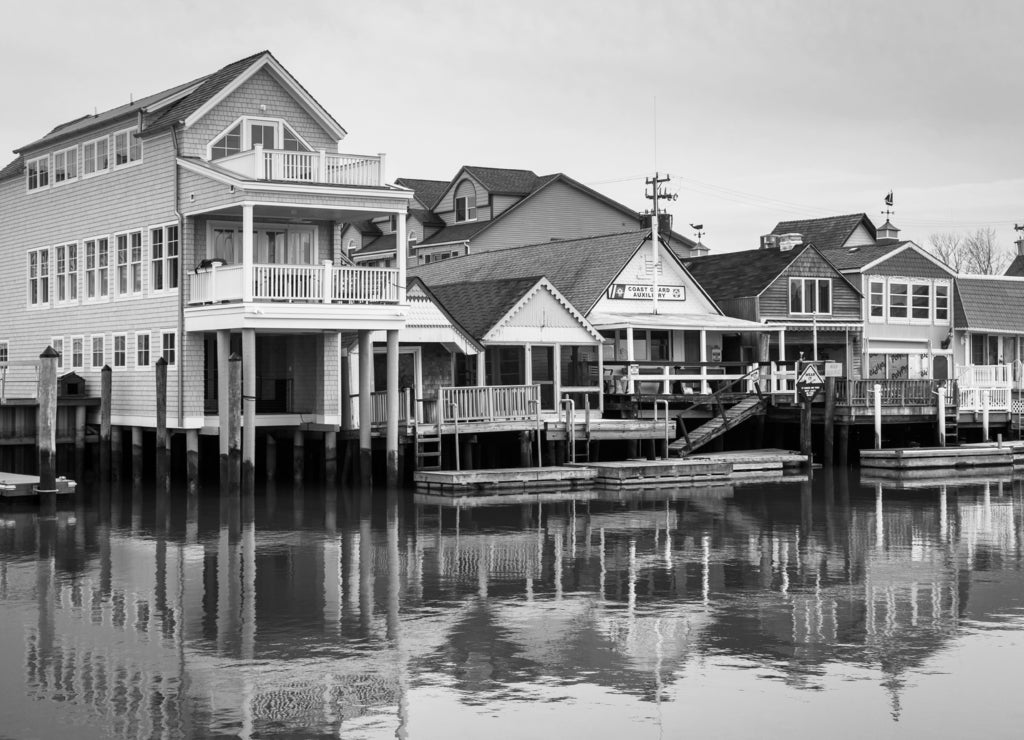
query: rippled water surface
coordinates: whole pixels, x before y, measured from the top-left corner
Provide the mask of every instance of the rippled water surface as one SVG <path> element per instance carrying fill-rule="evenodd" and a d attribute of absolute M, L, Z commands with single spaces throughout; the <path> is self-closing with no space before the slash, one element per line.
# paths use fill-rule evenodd
<path fill-rule="evenodd" d="M 816 481 L 613 494 L 596 492 L 452 502 L 399 493 L 330 493 L 277 487 L 234 499 L 137 490 L 95 493 L 65 505 L 56 520 L 38 520 L 31 509 L 0 505 L 0 738 L 201 737 L 619 738 L 1020 737 L 1024 714 L 1019 688 L 1024 655 L 1024 486 L 1009 479 L 910 488 L 818 473 Z"/>

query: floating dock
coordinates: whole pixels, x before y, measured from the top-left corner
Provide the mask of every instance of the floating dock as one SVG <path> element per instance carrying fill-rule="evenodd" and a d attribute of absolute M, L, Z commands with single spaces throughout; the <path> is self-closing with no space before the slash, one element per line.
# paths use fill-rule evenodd
<path fill-rule="evenodd" d="M 0 499 L 16 499 L 38 496 L 37 490 L 40 481 L 39 476 L 0 472 Z M 77 486 L 76 482 L 63 477 L 56 478 L 57 495 L 65 495 L 73 493 Z"/>
<path fill-rule="evenodd" d="M 585 488 L 611 490 L 693 485 L 702 486 L 735 482 L 776 481 L 806 465 L 807 459 L 801 454 L 784 450 L 764 450 L 696 455 L 684 458 L 603 462 L 536 468 L 511 468 L 476 470 L 417 471 L 414 475 L 417 491 L 444 496 L 510 494 L 544 490 L 553 491 L 567 491 Z"/>
<path fill-rule="evenodd" d="M 1018 454 L 1017 445 L 1003 444 L 986 444 L 949 447 L 896 448 L 877 450 L 861 450 L 860 455 L 861 468 L 897 470 L 928 469 L 951 469 L 1002 466 L 1012 466 Z"/>

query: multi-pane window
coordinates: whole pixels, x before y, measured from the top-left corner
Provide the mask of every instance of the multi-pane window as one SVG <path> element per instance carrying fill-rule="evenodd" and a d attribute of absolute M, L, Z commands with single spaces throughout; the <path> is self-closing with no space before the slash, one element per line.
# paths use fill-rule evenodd
<path fill-rule="evenodd" d="M 73 147 L 57 152 L 53 156 L 53 179 L 55 184 L 59 184 L 70 180 L 76 179 L 78 175 L 78 154 L 77 147 Z"/>
<path fill-rule="evenodd" d="M 85 143 L 82 148 L 83 156 L 82 170 L 84 175 L 88 175 L 106 171 L 109 167 L 108 138 L 104 137 Z"/>
<path fill-rule="evenodd" d="M 908 319 L 909 284 L 905 282 L 890 281 L 889 286 L 889 319 Z"/>
<path fill-rule="evenodd" d="M 29 191 L 47 187 L 49 186 L 49 155 L 28 160 L 26 164 L 27 176 L 27 185 Z"/>
<path fill-rule="evenodd" d="M 113 366 L 116 368 L 124 368 L 127 364 L 127 336 L 124 334 L 113 334 Z"/>
<path fill-rule="evenodd" d="M 104 298 L 108 295 L 109 287 L 109 243 L 107 238 L 84 241 L 85 261 L 85 283 L 86 299 Z"/>
<path fill-rule="evenodd" d="M 73 302 L 78 300 L 78 248 L 76 244 L 57 245 L 54 249 L 56 288 L 56 301 L 61 302 Z"/>
<path fill-rule="evenodd" d="M 29 304 L 37 306 L 49 304 L 49 248 L 35 249 L 28 252 L 29 290 Z"/>
<path fill-rule="evenodd" d="M 915 283 L 911 285 L 911 318 L 916 321 L 929 321 L 931 318 L 931 285 L 923 283 Z"/>
<path fill-rule="evenodd" d="M 790 278 L 790 313 L 797 314 L 831 314 L 831 278 Z"/>
<path fill-rule="evenodd" d="M 5 340 L 0 342 L 0 365 L 7 364 L 9 361 L 9 342 Z"/>
<path fill-rule="evenodd" d="M 51 346 L 57 354 L 57 365 L 58 369 L 62 369 L 64 366 L 64 337 L 52 337 Z"/>
<path fill-rule="evenodd" d="M 178 230 L 177 225 L 151 229 L 150 251 L 151 255 L 151 288 L 156 291 L 168 289 L 178 288 L 179 247 Z"/>
<path fill-rule="evenodd" d="M 150 334 L 147 332 L 136 333 L 136 368 L 142 368 L 150 366 Z"/>
<path fill-rule="evenodd" d="M 465 180 L 459 184 L 456 191 L 454 204 L 455 206 L 455 221 L 458 222 L 475 220 L 477 215 L 476 210 L 476 193 L 475 188 L 470 181 Z"/>
<path fill-rule="evenodd" d="M 885 285 L 883 281 L 879 281 L 871 280 L 869 288 L 869 299 L 870 303 L 869 312 L 871 319 L 883 320 L 885 316 L 885 308 L 884 304 L 885 298 Z"/>
<path fill-rule="evenodd" d="M 127 129 L 114 134 L 114 166 L 121 166 L 139 161 L 142 159 L 142 147 L 137 128 Z"/>
<path fill-rule="evenodd" d="M 133 232 L 129 234 L 124 234 L 116 236 L 116 267 L 117 291 L 119 295 L 133 295 L 141 293 L 142 289 L 142 232 Z"/>
<path fill-rule="evenodd" d="M 949 319 L 949 286 L 944 284 L 935 284 L 935 321 L 938 323 L 948 323 Z"/>
<path fill-rule="evenodd" d="M 215 160 L 221 158 L 236 154 L 241 151 L 242 140 L 241 133 L 241 124 L 235 126 L 214 142 L 211 147 L 211 158 Z"/>
<path fill-rule="evenodd" d="M 172 366 L 176 364 L 176 334 L 172 331 L 162 332 L 161 339 L 162 346 L 161 349 L 162 355 L 168 366 Z"/>
<path fill-rule="evenodd" d="M 94 335 L 91 339 L 91 367 L 97 369 L 103 368 L 105 362 L 105 335 Z"/>
<path fill-rule="evenodd" d="M 72 345 L 72 352 L 71 367 L 76 368 L 80 368 L 84 367 L 84 338 L 80 336 L 72 337 L 71 343 Z"/>

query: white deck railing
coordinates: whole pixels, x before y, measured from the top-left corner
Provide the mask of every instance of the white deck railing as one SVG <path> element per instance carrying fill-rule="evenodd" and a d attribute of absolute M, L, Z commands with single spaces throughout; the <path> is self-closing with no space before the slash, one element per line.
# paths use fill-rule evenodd
<path fill-rule="evenodd" d="M 1012 407 L 1013 395 L 1010 387 L 996 388 L 966 388 L 959 385 L 959 411 L 983 411 L 987 407 L 989 411 L 1010 411 Z"/>
<path fill-rule="evenodd" d="M 387 410 L 387 390 L 371 392 L 371 413 L 372 425 L 385 425 L 388 419 Z M 400 390 L 399 403 L 399 424 L 405 423 L 411 420 L 412 414 L 412 398 L 411 389 L 404 388 Z"/>
<path fill-rule="evenodd" d="M 329 153 L 323 150 L 312 152 L 299 152 L 279 150 L 266 150 L 258 146 L 250 150 L 217 160 L 215 164 L 244 177 L 261 180 L 272 180 L 303 183 L 377 187 L 384 184 L 383 156 L 375 156 Z"/>
<path fill-rule="evenodd" d="M 22 363 L 16 364 L 0 363 L 0 404 L 5 403 L 10 398 L 27 399 L 33 399 L 37 397 L 38 391 L 38 365 L 34 363 Z"/>
<path fill-rule="evenodd" d="M 533 419 L 537 418 L 540 395 L 540 385 L 504 385 L 495 386 L 448 387 L 440 389 L 439 407 L 438 411 L 441 423 L 480 421 L 495 421 Z"/>
<path fill-rule="evenodd" d="M 252 271 L 253 280 L 252 291 L 253 300 L 328 303 L 396 303 L 398 299 L 398 270 L 393 268 L 365 267 L 334 267 L 328 262 L 322 265 L 278 265 L 254 264 Z M 242 300 L 244 296 L 243 265 L 226 265 L 202 269 L 190 277 L 190 304 L 198 304 Z"/>
<path fill-rule="evenodd" d="M 957 366 L 957 381 L 959 385 L 970 388 L 1009 388 L 1013 382 L 1013 369 L 1011 364 L 984 365 L 963 365 Z"/>

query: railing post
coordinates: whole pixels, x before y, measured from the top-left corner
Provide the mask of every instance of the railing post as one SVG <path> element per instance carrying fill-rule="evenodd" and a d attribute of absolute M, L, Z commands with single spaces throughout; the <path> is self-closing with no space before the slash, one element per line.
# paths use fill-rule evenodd
<path fill-rule="evenodd" d="M 210 269 L 210 277 L 208 283 L 210 293 L 206 298 L 211 302 L 215 301 L 218 294 L 217 291 L 217 280 L 218 264 L 217 262 L 213 262 Z"/>
<path fill-rule="evenodd" d="M 983 441 L 987 442 L 990 441 L 989 413 L 990 407 L 990 397 L 988 389 L 982 389 L 981 394 L 982 420 L 982 429 Z"/>
<path fill-rule="evenodd" d="M 256 144 L 253 149 L 254 153 L 254 179 L 261 180 L 266 179 L 266 173 L 265 158 L 262 144 Z"/>
<path fill-rule="evenodd" d="M 873 386 L 874 402 L 874 421 L 875 449 L 881 449 L 882 435 L 882 388 L 881 384 L 877 383 Z"/>
<path fill-rule="evenodd" d="M 332 283 L 333 273 L 333 264 L 331 260 L 324 260 L 321 272 L 321 282 L 322 302 L 328 304 L 332 302 L 333 295 L 333 287 Z"/>
<path fill-rule="evenodd" d="M 449 405 L 455 409 L 455 413 L 453 414 L 454 428 L 454 442 L 455 450 L 456 470 L 461 470 L 459 432 L 458 417 L 458 407 L 456 403 L 452 402 Z"/>
<path fill-rule="evenodd" d="M 318 167 L 317 171 L 314 177 L 314 182 L 326 183 L 327 181 L 326 175 L 327 169 L 326 165 L 327 161 L 327 155 L 324 149 L 319 150 Z"/>

